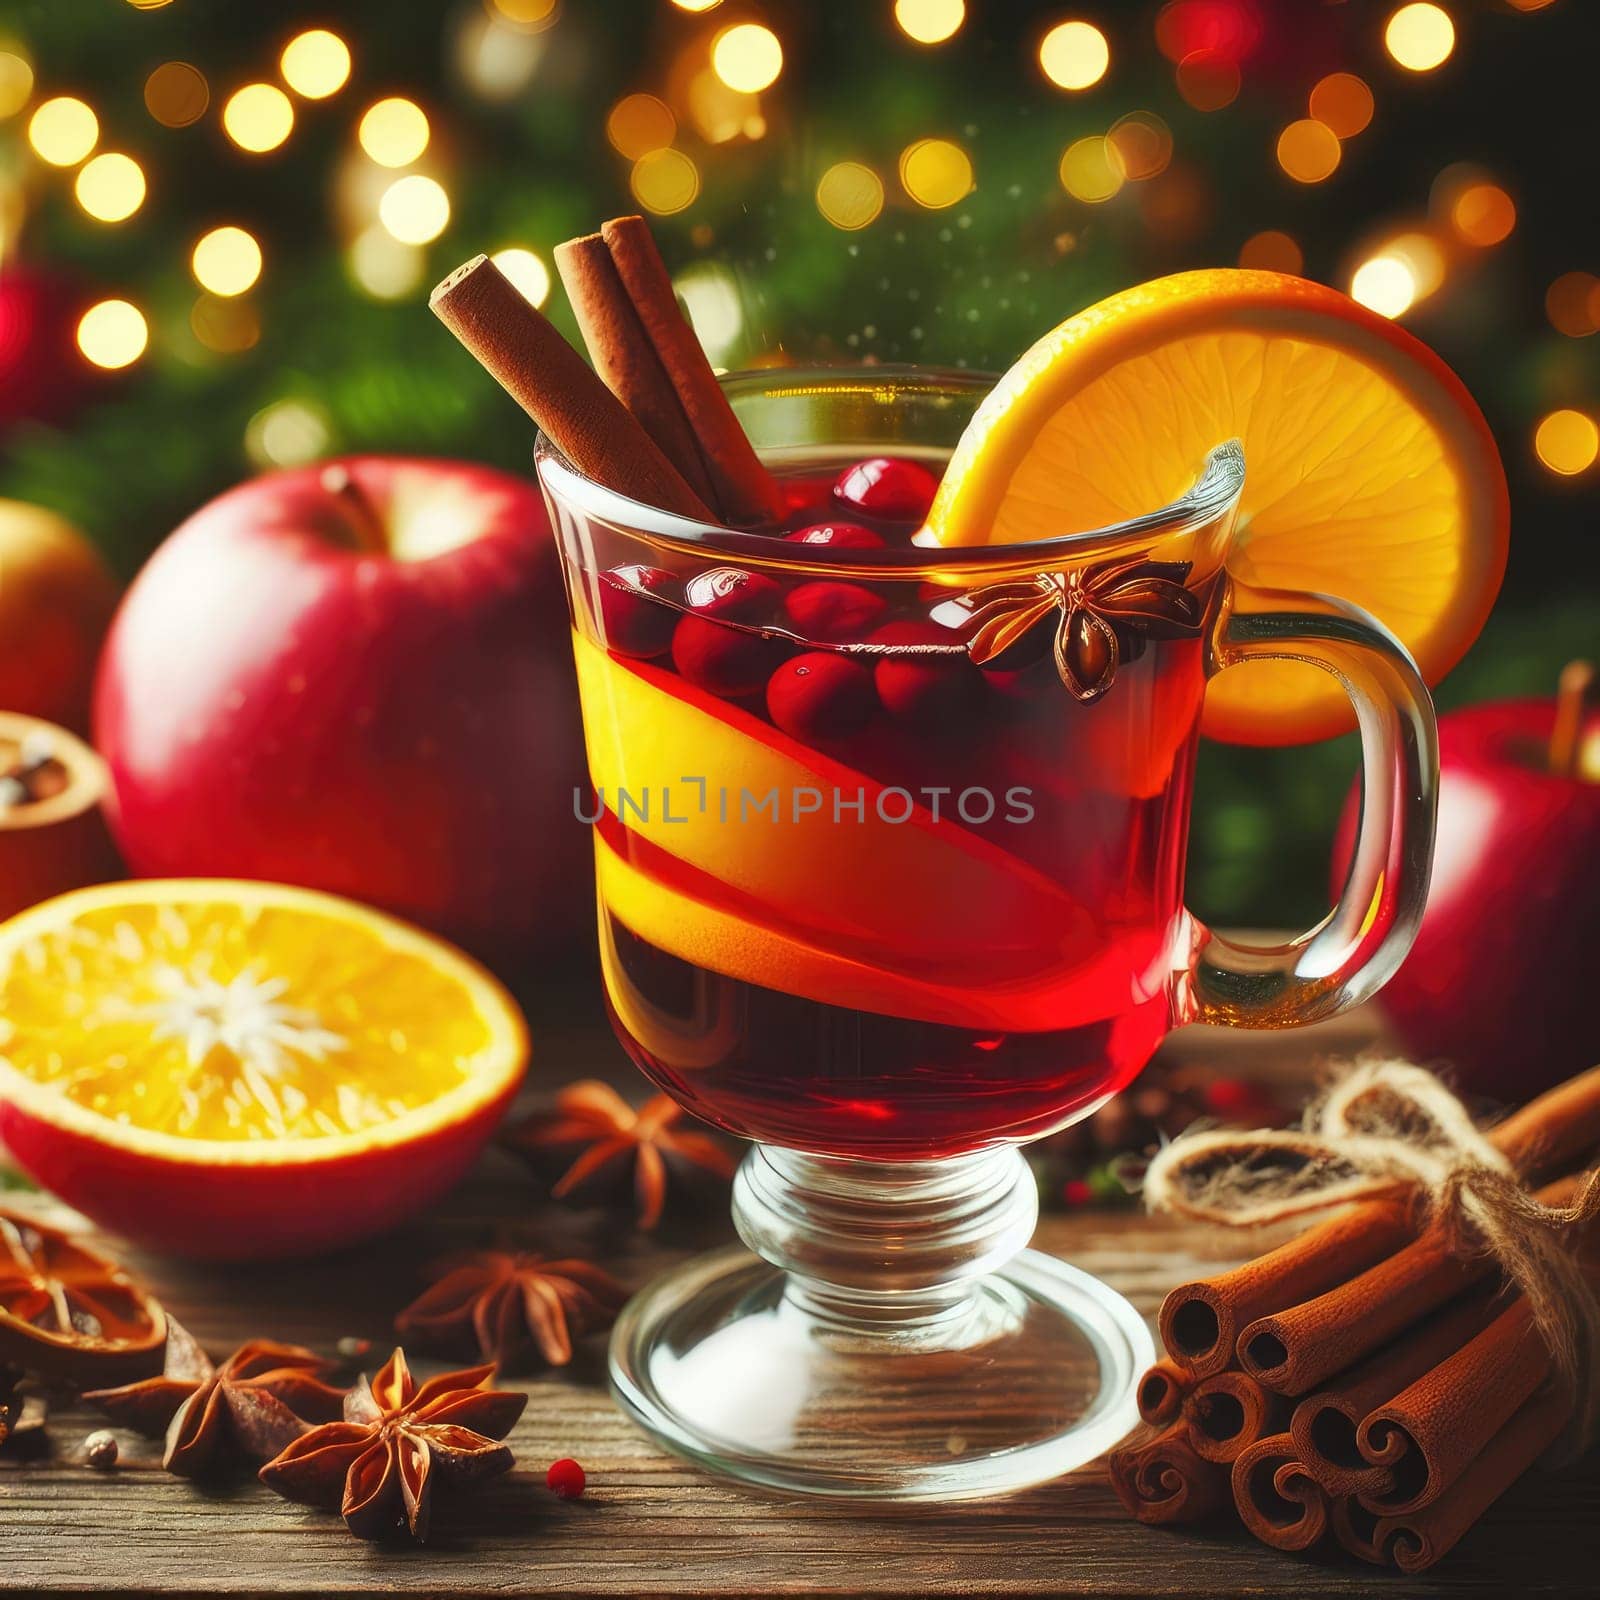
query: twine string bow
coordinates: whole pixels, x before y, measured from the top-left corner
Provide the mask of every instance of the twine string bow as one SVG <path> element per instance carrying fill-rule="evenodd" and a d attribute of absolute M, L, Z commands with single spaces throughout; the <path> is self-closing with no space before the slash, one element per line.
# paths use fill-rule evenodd
<path fill-rule="evenodd" d="M 1593 1439 L 1600 1416 L 1600 1301 L 1574 1246 L 1572 1231 L 1600 1214 L 1600 1171 L 1589 1173 L 1569 1205 L 1545 1205 L 1523 1187 L 1509 1161 L 1473 1123 L 1463 1105 L 1432 1073 L 1403 1062 L 1379 1059 L 1354 1065 L 1308 1108 L 1301 1128 L 1250 1132 L 1210 1130 L 1183 1135 L 1154 1156 L 1143 1181 L 1148 1208 L 1231 1226 L 1250 1226 L 1328 1210 L 1349 1202 L 1407 1193 L 1415 1195 L 1453 1255 L 1487 1254 L 1527 1300 L 1533 1323 L 1549 1347 L 1556 1372 L 1574 1394 L 1579 1443 Z"/>

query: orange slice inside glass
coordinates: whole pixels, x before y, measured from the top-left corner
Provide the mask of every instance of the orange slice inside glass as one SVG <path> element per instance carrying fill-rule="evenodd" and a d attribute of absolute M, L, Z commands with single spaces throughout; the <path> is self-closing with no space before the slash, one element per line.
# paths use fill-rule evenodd
<path fill-rule="evenodd" d="M 1175 275 L 1115 295 L 1062 324 L 1027 352 L 980 407 L 957 447 L 928 520 L 932 537 L 949 546 L 1020 542 L 1096 528 L 1168 505 L 1193 483 L 1210 448 L 1235 437 L 1244 445 L 1246 480 L 1229 570 L 1239 586 L 1240 609 L 1271 609 L 1251 591 L 1270 589 L 1335 595 L 1369 610 L 1407 645 L 1430 685 L 1448 673 L 1480 631 L 1504 575 L 1509 514 L 1504 473 L 1493 438 L 1476 404 L 1444 362 L 1412 335 L 1329 287 L 1271 272 L 1217 269 Z M 1288 744 L 1328 736 L 1354 725 L 1347 700 L 1332 679 L 1305 664 L 1272 662 L 1221 676 L 1208 687 L 1203 727 L 1210 736 L 1248 744 Z"/>

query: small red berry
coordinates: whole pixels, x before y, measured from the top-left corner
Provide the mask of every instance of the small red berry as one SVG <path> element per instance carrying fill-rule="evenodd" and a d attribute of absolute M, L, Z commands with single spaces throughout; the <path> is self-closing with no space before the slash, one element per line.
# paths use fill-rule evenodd
<path fill-rule="evenodd" d="M 833 643 L 849 643 L 864 640 L 888 605 L 883 596 L 860 585 L 835 580 L 817 580 L 799 585 L 784 596 L 784 609 L 798 631 L 809 640 Z"/>
<path fill-rule="evenodd" d="M 670 645 L 678 612 L 654 596 L 669 594 L 677 584 L 674 575 L 660 568 L 637 564 L 621 566 L 601 574 L 598 583 L 599 620 L 606 647 L 620 654 L 645 659 L 663 654 Z"/>
<path fill-rule="evenodd" d="M 877 549 L 886 547 L 886 542 L 878 533 L 860 524 L 842 521 L 819 523 L 798 529 L 783 536 L 787 541 L 839 549 Z"/>
<path fill-rule="evenodd" d="M 582 1496 L 586 1486 L 586 1474 L 584 1468 L 574 1459 L 564 1458 L 552 1463 L 547 1472 L 547 1487 L 561 1499 L 574 1500 Z"/>
<path fill-rule="evenodd" d="M 1094 1198 L 1094 1188 L 1084 1179 L 1069 1179 L 1062 1185 L 1061 1196 L 1062 1202 L 1068 1207 L 1076 1207 L 1091 1204 Z"/>
<path fill-rule="evenodd" d="M 877 457 L 859 462 L 847 469 L 835 482 L 833 494 L 841 503 L 870 516 L 899 521 L 921 521 L 926 515 L 938 488 L 938 478 L 922 464 L 901 458 Z"/>
<path fill-rule="evenodd" d="M 757 621 L 775 609 L 780 590 L 776 580 L 763 574 L 725 566 L 698 573 L 685 584 L 684 599 L 689 609 L 704 617 L 733 621 Z"/>
<path fill-rule="evenodd" d="M 1202 1095 L 1206 1108 L 1211 1114 L 1221 1117 L 1239 1116 L 1247 1111 L 1253 1114 L 1271 1105 L 1270 1100 L 1258 1086 L 1245 1080 L 1220 1078 L 1203 1086 Z"/>
<path fill-rule="evenodd" d="M 672 639 L 672 660 L 679 673 L 691 684 L 724 698 L 740 698 L 758 693 L 788 651 L 780 642 L 693 615 L 681 618 Z"/>
<path fill-rule="evenodd" d="M 861 729 L 876 710 L 872 676 L 864 666 L 845 656 L 827 652 L 814 652 L 800 655 L 780 666 L 767 683 L 766 697 L 767 709 L 778 728 L 807 744 L 845 739 Z"/>
<path fill-rule="evenodd" d="M 891 715 L 921 728 L 947 730 L 956 726 L 982 703 L 985 691 L 983 676 L 962 653 L 914 654 L 877 657 L 874 673 L 878 696 Z M 952 636 L 932 623 L 906 621 L 887 624 L 873 635 L 871 642 L 879 644 L 914 645 L 951 642 Z"/>

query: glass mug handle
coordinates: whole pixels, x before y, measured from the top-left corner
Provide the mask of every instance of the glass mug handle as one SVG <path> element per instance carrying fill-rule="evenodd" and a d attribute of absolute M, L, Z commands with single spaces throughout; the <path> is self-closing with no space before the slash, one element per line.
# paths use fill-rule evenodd
<path fill-rule="evenodd" d="M 1368 998 L 1393 974 L 1412 944 L 1427 895 L 1434 839 L 1438 766 L 1437 733 L 1431 698 L 1407 651 L 1388 631 L 1360 609 L 1332 598 L 1249 588 L 1253 610 L 1243 614 L 1232 607 L 1240 586 L 1230 584 L 1208 642 L 1207 676 L 1262 660 L 1300 661 L 1336 676 L 1357 712 L 1362 750 L 1363 793 L 1356 842 L 1344 887 L 1332 911 L 1316 927 L 1285 944 L 1268 947 L 1242 946 L 1213 933 L 1190 914 L 1193 936 L 1183 1020 L 1252 1028 L 1289 1027 L 1328 1018 Z"/>

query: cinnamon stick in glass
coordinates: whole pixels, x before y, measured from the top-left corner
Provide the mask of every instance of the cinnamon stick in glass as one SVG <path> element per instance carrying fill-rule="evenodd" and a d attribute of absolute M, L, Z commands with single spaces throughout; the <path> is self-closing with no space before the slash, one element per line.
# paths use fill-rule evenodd
<path fill-rule="evenodd" d="M 1282 1432 L 1289 1420 L 1289 1402 L 1265 1388 L 1245 1372 L 1226 1371 L 1201 1381 L 1191 1390 L 1183 1405 L 1183 1416 L 1189 1427 L 1191 1444 L 1201 1458 L 1228 1466 L 1259 1439 Z"/>
<path fill-rule="evenodd" d="M 1181 1420 L 1157 1435 L 1147 1433 L 1111 1453 L 1107 1463 L 1113 1488 L 1128 1511 L 1139 1521 L 1152 1524 L 1202 1521 L 1220 1511 L 1230 1502 L 1227 1469 L 1201 1459 L 1192 1448 L 1185 1425 Z"/>
<path fill-rule="evenodd" d="M 581 473 L 630 498 L 673 513 L 705 521 L 715 521 L 714 514 L 663 455 L 649 435 L 561 335 L 486 256 L 479 255 L 458 268 L 431 292 L 430 307 Z"/>
<path fill-rule="evenodd" d="M 1329 1525 L 1329 1498 L 1297 1456 L 1294 1444 L 1288 1433 L 1281 1433 L 1256 1441 L 1233 1462 L 1229 1484 L 1241 1521 L 1256 1538 L 1274 1548 L 1291 1551 L 1306 1550 L 1321 1540 Z"/>

